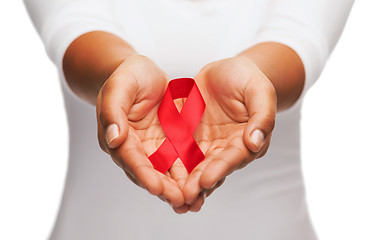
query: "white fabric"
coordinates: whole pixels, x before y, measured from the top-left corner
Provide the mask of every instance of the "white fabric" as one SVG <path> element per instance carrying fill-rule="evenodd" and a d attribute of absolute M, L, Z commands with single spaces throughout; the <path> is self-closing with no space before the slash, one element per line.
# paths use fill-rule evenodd
<path fill-rule="evenodd" d="M 25 0 L 30 15 L 45 45 L 47 52 L 60 71 L 70 131 L 70 157 L 63 198 L 51 239 L 243 239 L 266 240 L 312 240 L 317 239 L 308 215 L 300 161 L 300 113 L 302 97 L 319 76 L 327 58 L 338 40 L 353 2 L 352 0 L 168 0 L 53 0 Z M 201 67 L 212 61 L 233 56 L 258 42 L 275 41 L 288 45 L 298 53 L 304 63 L 306 74 L 305 88 L 298 102 L 289 110 L 279 113 L 270 148 L 267 155 L 228 177 L 224 185 L 208 198 L 201 212 L 178 215 L 172 212 L 170 207 L 131 183 L 122 172 L 99 147 L 96 136 L 95 108 L 75 97 L 65 82 L 62 71 L 62 61 L 65 50 L 72 41 L 80 35 L 93 30 L 101 30 L 114 33 L 129 42 L 138 52 L 151 58 L 172 77 L 193 77 Z"/>

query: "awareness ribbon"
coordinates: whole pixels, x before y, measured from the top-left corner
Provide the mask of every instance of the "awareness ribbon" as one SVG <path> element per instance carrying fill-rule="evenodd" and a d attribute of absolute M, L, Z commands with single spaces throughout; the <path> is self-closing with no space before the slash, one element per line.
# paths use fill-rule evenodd
<path fill-rule="evenodd" d="M 159 121 L 167 137 L 158 149 L 153 154 L 148 157 L 155 169 L 164 174 L 173 164 L 178 157 L 180 158 L 188 172 L 190 173 L 205 157 L 203 153 L 197 144 L 192 135 L 196 128 L 204 112 L 206 105 L 198 88 L 195 82 L 192 78 L 181 78 L 170 81 L 158 110 L 158 115 Z M 180 113 L 178 111 L 173 101 L 173 100 L 180 98 L 187 98 Z"/>

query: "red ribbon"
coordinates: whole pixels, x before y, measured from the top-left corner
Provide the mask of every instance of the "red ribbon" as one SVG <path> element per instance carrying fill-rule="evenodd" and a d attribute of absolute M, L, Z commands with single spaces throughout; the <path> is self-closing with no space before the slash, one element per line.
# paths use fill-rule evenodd
<path fill-rule="evenodd" d="M 173 164 L 178 157 L 180 158 L 188 172 L 190 173 L 205 157 L 203 153 L 197 144 L 192 135 L 196 128 L 204 112 L 206 105 L 198 88 L 194 80 L 190 78 L 180 78 L 170 81 L 158 110 L 158 117 L 161 125 L 167 137 L 158 149 L 149 158 L 155 169 L 163 173 L 165 173 Z M 180 113 L 178 111 L 173 101 L 173 100 L 180 98 L 187 98 Z"/>

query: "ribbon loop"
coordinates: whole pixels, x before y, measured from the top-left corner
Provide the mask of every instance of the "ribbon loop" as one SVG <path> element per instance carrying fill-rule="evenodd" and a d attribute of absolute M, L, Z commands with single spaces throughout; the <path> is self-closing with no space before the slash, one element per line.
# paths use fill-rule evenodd
<path fill-rule="evenodd" d="M 158 149 L 149 158 L 155 169 L 163 173 L 165 173 L 173 164 L 178 157 L 180 158 L 189 173 L 204 159 L 204 155 L 194 139 L 192 135 L 201 119 L 206 106 L 201 94 L 194 80 L 190 78 L 180 78 L 170 81 L 158 110 L 158 117 L 161 125 L 167 137 Z M 180 98 L 187 98 L 180 113 L 178 111 L 173 101 L 173 100 Z"/>

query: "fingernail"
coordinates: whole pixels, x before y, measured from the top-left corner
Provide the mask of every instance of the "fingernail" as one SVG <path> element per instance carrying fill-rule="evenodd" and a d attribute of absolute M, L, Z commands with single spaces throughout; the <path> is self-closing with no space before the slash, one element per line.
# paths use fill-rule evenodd
<path fill-rule="evenodd" d="M 258 129 L 257 129 L 252 132 L 251 137 L 252 142 L 256 145 L 256 147 L 260 150 L 262 144 L 264 140 L 264 135 L 262 131 Z"/>
<path fill-rule="evenodd" d="M 108 144 L 109 147 L 113 147 L 111 145 L 112 141 L 116 139 L 119 135 L 119 130 L 117 125 L 116 124 L 112 124 L 108 126 L 106 134 L 106 140 Z"/>
<path fill-rule="evenodd" d="M 207 195 L 207 194 L 206 190 L 203 190 L 202 195 L 203 199 L 206 199 Z"/>

